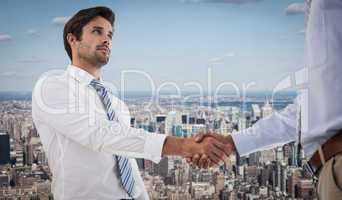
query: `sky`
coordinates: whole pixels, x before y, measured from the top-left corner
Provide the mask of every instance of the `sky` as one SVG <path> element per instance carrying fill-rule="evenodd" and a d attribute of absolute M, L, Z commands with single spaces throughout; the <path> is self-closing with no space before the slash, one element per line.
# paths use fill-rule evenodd
<path fill-rule="evenodd" d="M 241 88 L 249 84 L 250 90 L 271 90 L 284 79 L 303 67 L 305 33 L 303 7 L 302 0 L 100 0 L 96 1 L 76 0 L 62 1 L 38 0 L 31 1 L 9 0 L 0 0 L 0 91 L 31 91 L 40 75 L 47 71 L 55 69 L 65 70 L 70 61 L 64 49 L 62 32 L 65 22 L 80 9 L 96 6 L 107 6 L 115 12 L 116 17 L 112 51 L 110 61 L 103 69 L 103 78 L 117 87 L 130 91 L 147 91 L 152 89 L 167 90 L 175 90 L 175 86 L 183 90 L 192 90 L 201 87 L 205 90 L 222 86 L 228 90 L 235 87 Z"/>

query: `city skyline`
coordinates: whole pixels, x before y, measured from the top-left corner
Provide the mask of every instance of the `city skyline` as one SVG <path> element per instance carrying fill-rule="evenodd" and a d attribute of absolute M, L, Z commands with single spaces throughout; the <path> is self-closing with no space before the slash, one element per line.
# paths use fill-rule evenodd
<path fill-rule="evenodd" d="M 121 75 L 124 71 L 133 70 L 143 73 L 133 75 L 129 74 L 125 80 L 127 90 L 140 91 L 151 90 L 151 85 L 143 74 L 148 74 L 157 87 L 167 82 L 174 83 L 184 90 L 191 88 L 183 85 L 189 82 L 196 82 L 202 85 L 205 90 L 209 87 L 207 83 L 210 75 L 215 87 L 223 82 L 231 82 L 242 88 L 243 84 L 254 82 L 252 90 L 272 90 L 284 78 L 303 67 L 304 47 L 304 18 L 302 1 L 296 0 L 277 1 L 271 0 L 185 0 L 165 1 L 161 0 L 135 1 L 98 1 L 94 2 L 73 0 L 61 2 L 1 1 L 0 22 L 3 26 L 0 30 L 0 91 L 31 91 L 35 82 L 42 73 L 52 69 L 64 70 L 69 62 L 63 46 L 62 33 L 64 24 L 70 16 L 81 9 L 98 5 L 109 6 L 116 14 L 111 60 L 104 68 L 104 79 L 120 88 Z M 173 89 L 167 86 L 162 89 Z"/>
<path fill-rule="evenodd" d="M 311 178 L 297 161 L 297 146 L 294 142 L 270 149 L 252 153 L 247 156 L 232 155 L 220 166 L 207 169 L 201 169 L 188 165 L 185 159 L 175 156 L 163 157 L 158 164 L 146 159 L 137 159 L 137 163 L 150 199 L 188 200 L 192 199 L 197 200 L 209 199 L 214 200 L 245 199 L 316 199 L 314 184 Z M 0 141 L 2 149 L 0 157 L 0 196 L 8 198 L 52 199 L 51 180 L 53 174 L 48 165 L 48 158 L 45 154 L 45 150 L 40 138 L 45 132 L 38 132 L 33 123 L 31 116 L 31 101 L 25 100 L 9 100 L 0 102 Z M 272 106 L 268 102 L 260 103 L 264 100 L 264 96 L 255 96 L 249 110 L 244 111 L 241 106 L 242 102 L 236 104 L 212 108 L 200 106 L 196 100 L 190 107 L 166 98 L 160 105 L 154 104 L 147 106 L 148 99 L 137 97 L 131 99 L 126 103 L 131 113 L 130 126 L 148 131 L 175 137 L 192 137 L 202 130 L 209 130 L 224 135 L 237 131 L 242 131 L 285 107 L 293 102 L 293 96 L 285 96 Z M 226 97 L 221 102 L 232 98 Z M 151 107 L 150 112 L 145 109 Z M 281 107 L 275 105 L 281 103 Z"/>

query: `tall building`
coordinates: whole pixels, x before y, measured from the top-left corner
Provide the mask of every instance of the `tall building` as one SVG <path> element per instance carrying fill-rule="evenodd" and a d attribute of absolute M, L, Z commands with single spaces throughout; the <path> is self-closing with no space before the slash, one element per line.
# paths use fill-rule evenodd
<path fill-rule="evenodd" d="M 280 162 L 282 162 L 284 159 L 283 148 L 281 147 L 277 147 L 275 151 L 276 151 L 276 160 Z"/>
<path fill-rule="evenodd" d="M 166 116 L 164 115 L 156 115 L 156 122 L 159 123 L 165 122 L 166 118 Z"/>
<path fill-rule="evenodd" d="M 130 122 L 131 127 L 135 127 L 135 117 L 131 117 Z"/>
<path fill-rule="evenodd" d="M 276 154 L 274 149 L 269 149 L 271 150 L 267 150 L 261 151 L 260 162 L 263 163 L 269 163 L 275 160 L 276 158 Z"/>
<path fill-rule="evenodd" d="M 315 186 L 312 180 L 303 179 L 299 181 L 298 190 L 299 198 L 308 199 L 312 199 L 314 197 L 315 193 Z"/>
<path fill-rule="evenodd" d="M 25 156 L 24 147 L 20 144 L 16 144 L 15 148 L 16 158 L 16 166 L 22 167 L 23 166 L 27 163 L 25 163 L 24 154 Z"/>
<path fill-rule="evenodd" d="M 8 136 L 7 132 L 1 131 L 0 134 L 0 164 L 6 164 L 10 163 L 10 145 L 9 134 Z"/>
<path fill-rule="evenodd" d="M 163 157 L 159 163 L 158 164 L 154 164 L 154 174 L 160 175 L 160 176 L 164 178 L 167 177 L 168 173 L 168 159 L 167 157 Z"/>
<path fill-rule="evenodd" d="M 173 125 L 172 128 L 172 135 L 175 136 L 179 137 L 183 137 L 183 133 L 182 126 L 180 125 Z"/>
<path fill-rule="evenodd" d="M 262 116 L 261 116 L 262 114 L 260 108 L 258 104 L 252 104 L 252 121 L 254 122 L 259 120 Z"/>
<path fill-rule="evenodd" d="M 267 100 L 265 104 L 262 108 L 262 117 L 264 118 L 271 115 L 273 113 L 273 109 L 271 104 L 270 104 L 268 100 Z"/>
<path fill-rule="evenodd" d="M 181 114 L 177 111 L 170 111 L 167 116 L 165 120 L 165 133 L 168 135 L 172 135 L 172 129 L 173 125 L 181 125 L 182 120 L 181 119 Z"/>
<path fill-rule="evenodd" d="M 189 119 L 187 114 L 182 114 L 182 124 L 188 124 Z"/>

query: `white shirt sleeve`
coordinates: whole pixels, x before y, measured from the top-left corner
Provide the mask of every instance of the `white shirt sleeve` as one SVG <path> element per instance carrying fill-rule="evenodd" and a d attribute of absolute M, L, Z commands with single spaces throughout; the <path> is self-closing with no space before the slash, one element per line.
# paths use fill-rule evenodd
<path fill-rule="evenodd" d="M 256 124 L 249 128 L 232 134 L 232 137 L 238 152 L 242 156 L 244 156 L 254 152 L 270 149 L 296 140 L 297 135 L 296 131 L 297 119 L 297 104 L 289 104 L 283 111 L 279 112 L 275 112 L 271 115 L 258 121 Z"/>
<path fill-rule="evenodd" d="M 142 129 L 133 128 L 124 123 L 113 121 L 109 121 L 103 107 L 98 103 L 100 100 L 94 91 L 89 87 L 82 85 L 77 86 L 77 91 L 59 82 L 57 78 L 49 78 L 45 80 L 38 82 L 33 92 L 32 103 L 32 113 L 35 124 L 41 123 L 48 127 L 53 129 L 60 135 L 66 137 L 75 142 L 83 146 L 99 152 L 103 152 L 135 158 L 144 158 L 156 162 L 160 162 L 163 145 L 166 135 L 146 132 Z"/>

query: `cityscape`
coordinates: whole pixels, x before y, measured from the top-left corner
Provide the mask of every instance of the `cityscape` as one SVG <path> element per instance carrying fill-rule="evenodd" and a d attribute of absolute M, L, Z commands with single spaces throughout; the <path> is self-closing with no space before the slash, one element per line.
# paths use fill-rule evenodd
<path fill-rule="evenodd" d="M 298 161 L 297 145 L 293 142 L 277 148 L 251 154 L 245 157 L 232 155 L 220 166 L 207 169 L 199 169 L 188 164 L 185 159 L 178 157 L 164 157 L 157 165 L 150 160 L 136 159 L 149 196 L 153 200 L 189 200 L 218 199 L 222 200 L 241 199 L 247 200 L 262 199 L 316 199 L 316 194 L 314 182 L 310 176 L 305 173 Z M 293 102 L 297 94 L 289 92 L 272 98 L 268 93 L 252 93 L 243 98 L 226 94 L 215 97 L 209 96 L 188 98 L 169 95 L 164 95 L 158 98 L 158 102 L 150 103 L 153 98 L 148 95 L 130 95 L 124 100 L 129 108 L 131 116 L 131 126 L 144 129 L 149 132 L 153 132 L 180 137 L 192 137 L 200 132 L 210 131 L 225 135 L 248 128 L 259 120 L 279 111 Z M 0 199 L 54 199 L 51 190 L 51 183 L 52 175 L 48 166 L 48 161 L 39 138 L 39 134 L 36 130 L 31 118 L 31 108 L 30 93 L 10 94 L 2 93 L 0 104 Z"/>
<path fill-rule="evenodd" d="M 131 126 L 151 132 L 184 138 L 196 136 L 197 133 L 209 131 L 224 135 L 244 130 L 263 119 L 293 103 L 297 92 L 285 92 L 286 89 L 299 89 L 297 78 L 303 74 L 306 27 L 304 22 L 306 7 L 303 0 L 175 0 L 171 1 L 159 0 L 72 1 L 68 0 L 52 1 L 26 1 L 12 0 L 1 2 L 0 23 L 3 28 L 0 33 L 0 200 L 49 200 L 54 198 L 51 190 L 52 176 L 40 137 L 43 133 L 37 132 L 31 116 L 31 91 L 39 77 L 48 71 L 64 70 L 70 61 L 65 51 L 63 40 L 63 30 L 65 25 L 72 16 L 81 9 L 102 5 L 111 8 L 115 14 L 114 33 L 112 40 L 111 58 L 103 71 L 103 79 L 112 80 L 111 85 L 126 92 L 117 96 L 128 105 L 131 117 Z M 206 169 L 200 169 L 190 165 L 180 157 L 164 157 L 158 164 L 139 158 L 137 162 L 149 196 L 151 200 L 231 200 L 240 199 L 244 200 L 299 199 L 313 200 L 317 198 L 314 180 L 303 169 L 302 162 L 303 158 L 297 143 L 293 142 L 276 148 L 254 153 L 247 156 L 232 155 L 219 166 Z M 163 91 L 174 87 L 178 91 L 178 95 L 166 92 L 157 96 L 141 90 Z M 235 89 L 239 93 L 221 92 L 225 88 Z M 199 90 L 200 95 L 189 90 Z M 266 91 L 282 91 L 275 94 Z M 212 92 L 202 92 L 215 88 Z"/>

